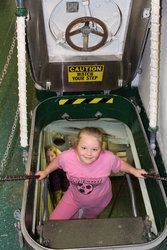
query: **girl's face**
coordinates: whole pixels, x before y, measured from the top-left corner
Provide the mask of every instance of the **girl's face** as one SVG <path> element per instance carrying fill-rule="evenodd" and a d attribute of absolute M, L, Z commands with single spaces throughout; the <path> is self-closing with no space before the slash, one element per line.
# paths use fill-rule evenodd
<path fill-rule="evenodd" d="M 90 164 L 97 160 L 101 151 L 101 145 L 99 141 L 98 141 L 96 137 L 90 135 L 84 134 L 82 134 L 80 139 L 76 148 L 79 160 L 83 163 L 88 164 Z"/>
<path fill-rule="evenodd" d="M 56 158 L 56 156 L 54 152 L 53 151 L 49 151 L 48 153 L 47 151 L 47 161 L 50 162 L 55 158 Z"/>

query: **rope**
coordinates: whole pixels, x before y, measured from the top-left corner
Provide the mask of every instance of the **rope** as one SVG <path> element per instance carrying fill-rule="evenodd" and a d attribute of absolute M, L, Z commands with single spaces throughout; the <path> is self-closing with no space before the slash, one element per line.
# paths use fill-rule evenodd
<path fill-rule="evenodd" d="M 152 0 L 151 4 L 152 8 L 151 15 L 151 53 L 150 60 L 151 58 L 150 69 L 150 95 L 149 114 L 149 125 L 151 129 L 155 129 L 155 131 L 157 127 L 158 113 L 158 107 L 159 77 L 159 55 L 160 51 L 159 49 L 159 45 L 160 27 L 159 29 L 160 23 L 160 0 Z"/>
<path fill-rule="evenodd" d="M 23 148 L 28 146 L 28 142 L 27 133 L 28 135 L 27 128 L 27 106 L 26 87 L 26 59 L 25 40 L 25 16 L 18 16 L 16 21 L 17 25 L 17 43 L 18 63 L 18 81 L 19 87 L 18 85 L 19 95 L 19 101 L 20 121 L 20 143 Z"/>

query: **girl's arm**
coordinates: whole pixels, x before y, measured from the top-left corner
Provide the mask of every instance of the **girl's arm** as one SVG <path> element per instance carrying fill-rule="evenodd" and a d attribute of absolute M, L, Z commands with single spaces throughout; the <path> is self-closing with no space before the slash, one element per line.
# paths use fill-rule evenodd
<path fill-rule="evenodd" d="M 123 160 L 120 171 L 122 171 L 133 175 L 137 177 L 138 178 L 144 178 L 143 174 L 147 174 L 147 172 L 143 169 L 137 169 L 132 166 L 126 162 L 124 161 Z"/>
<path fill-rule="evenodd" d="M 40 176 L 38 180 L 41 180 L 45 178 L 52 172 L 57 169 L 58 169 L 58 166 L 56 164 L 56 158 L 52 160 L 49 164 L 44 171 L 38 171 L 37 170 L 36 175 L 39 175 Z"/>

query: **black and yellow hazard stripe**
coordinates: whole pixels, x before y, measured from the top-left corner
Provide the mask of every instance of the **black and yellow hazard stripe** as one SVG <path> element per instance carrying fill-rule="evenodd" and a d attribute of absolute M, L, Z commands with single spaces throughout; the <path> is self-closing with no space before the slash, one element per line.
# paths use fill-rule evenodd
<path fill-rule="evenodd" d="M 66 99 L 64 98 L 60 100 L 59 101 L 59 105 L 63 105 L 72 104 L 72 105 L 85 104 L 85 103 L 88 104 L 94 104 L 105 103 L 112 104 L 113 102 L 113 98 L 101 98 L 97 97 L 95 98 L 82 98 L 70 99 L 66 98 Z"/>

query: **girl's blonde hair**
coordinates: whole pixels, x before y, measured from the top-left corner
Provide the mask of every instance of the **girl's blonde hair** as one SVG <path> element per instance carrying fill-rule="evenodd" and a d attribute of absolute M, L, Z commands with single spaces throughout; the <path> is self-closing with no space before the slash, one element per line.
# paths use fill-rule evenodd
<path fill-rule="evenodd" d="M 102 149 L 103 139 L 103 134 L 100 130 L 100 129 L 93 127 L 85 127 L 83 128 L 82 128 L 78 134 L 77 139 L 76 146 L 78 145 L 79 141 L 80 140 L 82 135 L 85 134 L 90 135 L 96 137 L 96 138 L 100 144 L 100 145 Z"/>

